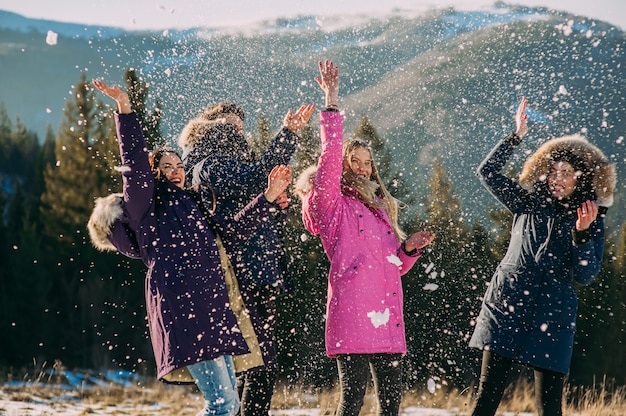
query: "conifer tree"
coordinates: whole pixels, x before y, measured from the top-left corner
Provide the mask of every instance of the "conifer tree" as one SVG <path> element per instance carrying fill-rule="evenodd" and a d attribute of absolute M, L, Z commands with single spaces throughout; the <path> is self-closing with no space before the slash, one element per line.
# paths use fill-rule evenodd
<path fill-rule="evenodd" d="M 13 129 L 11 121 L 8 115 L 4 102 L 0 102 L 0 166 L 4 167 L 0 171 L 5 172 L 6 170 L 6 163 L 9 159 L 8 158 L 11 146 L 11 133 Z"/>
<path fill-rule="evenodd" d="M 269 144 L 273 137 L 271 124 L 269 120 L 265 115 L 261 114 L 257 123 L 257 127 L 256 131 L 253 131 L 249 144 L 250 147 L 253 151 L 257 159 L 259 158 L 262 153 L 266 150 Z"/>
<path fill-rule="evenodd" d="M 470 228 L 464 221 L 459 197 L 453 192 L 453 184 L 444 169 L 442 161 L 437 160 L 433 167 L 426 204 L 428 217 L 416 228 L 429 230 L 436 234 L 436 238 L 413 268 L 403 279 L 405 290 L 405 320 L 407 327 L 407 340 L 410 346 L 407 361 L 407 380 L 410 384 L 432 377 L 436 382 L 453 383 L 464 379 L 469 371 L 467 357 L 469 353 L 466 343 L 471 331 L 470 316 L 480 305 L 478 300 L 484 289 L 482 282 L 484 277 L 476 268 L 483 260 L 473 256 L 484 251 L 485 238 L 475 238 Z"/>
<path fill-rule="evenodd" d="M 162 146 L 166 144 L 162 134 L 160 123 L 162 115 L 161 107 L 159 98 L 155 99 L 155 109 L 152 111 L 147 110 L 146 106 L 149 95 L 149 89 L 146 82 L 139 78 L 134 68 L 130 68 L 125 73 L 124 78 L 127 85 L 127 92 L 129 96 L 132 109 L 137 113 L 142 126 L 142 131 L 145 138 L 148 149 L 154 149 Z"/>
<path fill-rule="evenodd" d="M 106 195 L 108 186 L 101 184 L 102 171 L 100 173 L 94 147 L 99 143 L 109 139 L 110 122 L 102 116 L 94 98 L 94 94 L 83 72 L 71 99 L 67 100 L 64 112 L 64 117 L 59 128 L 55 145 L 56 162 L 54 166 L 48 166 L 44 172 L 45 190 L 42 196 L 42 214 L 46 219 L 44 230 L 46 235 L 55 241 L 73 244 L 83 242 L 82 234 L 93 206 L 94 197 Z"/>

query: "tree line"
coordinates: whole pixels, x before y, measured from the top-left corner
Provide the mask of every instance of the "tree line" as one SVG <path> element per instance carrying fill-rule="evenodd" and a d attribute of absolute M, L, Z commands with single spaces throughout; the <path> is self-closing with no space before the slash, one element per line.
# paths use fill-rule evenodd
<path fill-rule="evenodd" d="M 117 367 L 143 374 L 153 374 L 153 359 L 145 320 L 144 289 L 145 265 L 119 254 L 99 252 L 92 247 L 85 227 L 96 197 L 121 191 L 121 177 L 115 169 L 120 162 L 111 109 L 103 105 L 83 73 L 65 107 L 64 117 L 55 133 L 49 125 L 43 142 L 19 120 L 11 121 L 4 104 L 0 102 L 0 216 L 0 367 L 4 370 L 27 367 L 46 368 L 61 364 L 69 368 L 108 369 Z M 485 288 L 506 248 L 511 217 L 508 212 L 494 204 L 484 206 L 487 222 L 466 222 L 461 201 L 441 160 L 433 164 L 427 192 L 420 201 L 410 195 L 410 180 L 394 168 L 387 143 L 364 115 L 352 135 L 371 143 L 381 174 L 391 193 L 406 204 L 422 204 L 420 213 L 401 215 L 402 225 L 409 233 L 424 228 L 437 234 L 436 240 L 403 279 L 408 352 L 405 361 L 405 381 L 408 387 L 419 386 L 431 379 L 444 388 L 469 386 L 478 372 L 480 353 L 467 347 Z M 324 321 L 328 264 L 319 239 L 307 233 L 301 222 L 299 201 L 293 195 L 286 235 L 289 269 L 295 281 L 295 290 L 280 298 L 277 339 L 281 379 L 321 387 L 336 383 L 336 364 L 324 353 Z M 606 376 L 620 385 L 626 384 L 626 275 L 626 222 L 618 232 L 607 232 L 604 264 L 596 283 L 579 289 L 578 328 L 569 382 L 587 386 Z M 160 131 L 160 105 L 157 99 L 153 110 L 147 110 L 148 88 L 131 69 L 124 77 L 133 105 L 141 119 L 149 147 L 164 145 Z M 320 134 L 313 122 L 303 130 L 293 163 L 295 176 L 318 160 Z M 258 156 L 274 134 L 268 118 L 261 116 L 250 142 Z"/>

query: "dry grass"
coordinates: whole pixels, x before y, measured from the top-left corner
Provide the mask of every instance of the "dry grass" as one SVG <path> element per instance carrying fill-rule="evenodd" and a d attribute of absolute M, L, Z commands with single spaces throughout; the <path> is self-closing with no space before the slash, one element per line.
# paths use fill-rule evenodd
<path fill-rule="evenodd" d="M 53 377 L 42 371 L 31 376 L 23 372 L 19 378 L 13 373 L 0 375 L 0 394 L 4 399 L 25 404 L 44 401 L 51 404 L 51 414 L 63 414 L 63 408 L 77 402 L 81 404 L 83 416 L 98 414 L 134 416 L 149 416 L 183 414 L 195 414 L 203 405 L 201 396 L 194 386 L 174 386 L 152 381 L 144 385 L 140 383 L 129 388 L 114 384 L 67 389 L 61 377 Z M 626 415 L 626 386 L 617 386 L 605 379 L 589 388 L 566 386 L 564 415 L 577 416 L 611 416 Z M 289 384 L 278 384 L 271 404 L 275 414 L 280 415 L 281 410 L 302 409 L 306 415 L 306 409 L 314 409 L 321 416 L 333 415 L 339 398 L 338 388 L 310 388 Z M 403 408 L 418 407 L 422 408 L 445 409 L 454 415 L 468 415 L 473 407 L 471 388 L 462 391 L 437 387 L 432 393 L 425 389 L 407 391 L 404 396 Z M 523 376 L 506 390 L 499 412 L 535 414 L 533 383 Z M 360 416 L 375 415 L 377 404 L 370 387 Z M 25 382 L 14 388 L 3 382 L 15 380 Z"/>

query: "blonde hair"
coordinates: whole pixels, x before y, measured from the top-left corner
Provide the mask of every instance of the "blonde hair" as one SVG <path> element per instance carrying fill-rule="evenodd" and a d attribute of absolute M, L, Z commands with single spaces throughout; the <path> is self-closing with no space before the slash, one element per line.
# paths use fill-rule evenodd
<path fill-rule="evenodd" d="M 343 165 L 343 169 L 342 180 L 345 184 L 355 188 L 363 202 L 370 206 L 383 209 L 388 216 L 397 239 L 400 241 L 405 241 L 406 234 L 398 224 L 398 220 L 399 202 L 387 190 L 380 176 L 373 157 L 373 153 L 370 146 L 366 143 L 358 139 L 354 139 L 349 141 L 344 142 L 342 159 Z M 368 151 L 372 160 L 372 174 L 370 179 L 354 174 L 350 168 L 350 157 L 357 148 L 362 148 Z"/>

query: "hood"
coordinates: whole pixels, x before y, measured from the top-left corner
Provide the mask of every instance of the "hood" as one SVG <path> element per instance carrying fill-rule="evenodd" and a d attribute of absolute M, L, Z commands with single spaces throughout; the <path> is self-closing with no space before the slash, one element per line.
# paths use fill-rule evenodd
<path fill-rule="evenodd" d="M 92 244 L 97 249 L 101 251 L 115 251 L 131 258 L 140 259 L 141 255 L 138 242 L 134 233 L 122 219 L 124 218 L 124 205 L 123 194 L 119 193 L 115 193 L 106 197 L 96 198 L 95 202 L 95 206 L 89 219 L 87 226 Z"/>
<path fill-rule="evenodd" d="M 295 191 L 302 201 L 302 220 L 305 227 L 311 234 L 318 235 L 319 233 L 319 228 L 315 222 L 311 217 L 309 208 L 312 196 L 313 184 L 317 171 L 317 166 L 313 165 L 304 170 L 299 176 L 294 186 Z"/>
<path fill-rule="evenodd" d="M 117 251 L 116 247 L 109 241 L 109 237 L 112 231 L 113 225 L 116 221 L 122 218 L 123 212 L 123 194 L 119 193 L 115 193 L 105 197 L 96 198 L 95 202 L 95 206 L 90 217 L 87 225 L 92 244 L 100 251 Z"/>
<path fill-rule="evenodd" d="M 536 187 L 539 182 L 544 182 L 551 170 L 555 159 L 555 155 L 572 154 L 586 166 L 585 171 L 581 174 L 590 176 L 590 182 L 597 199 L 598 205 L 608 207 L 612 205 L 614 192 L 616 184 L 616 174 L 615 165 L 610 163 L 601 150 L 592 144 L 584 137 L 580 135 L 570 135 L 549 140 L 539 147 L 536 152 L 525 161 L 519 179 L 520 185 L 525 189 L 531 191 Z"/>
<path fill-rule="evenodd" d="M 195 162 L 208 157 L 212 158 L 225 157 L 234 158 L 244 163 L 251 163 L 254 159 L 254 155 L 248 144 L 244 135 L 236 129 L 234 125 L 229 123 L 224 123 L 222 119 L 209 120 L 199 115 L 198 117 L 191 119 L 183 129 L 178 139 L 178 144 L 183 150 L 183 159 L 190 156 Z"/>

